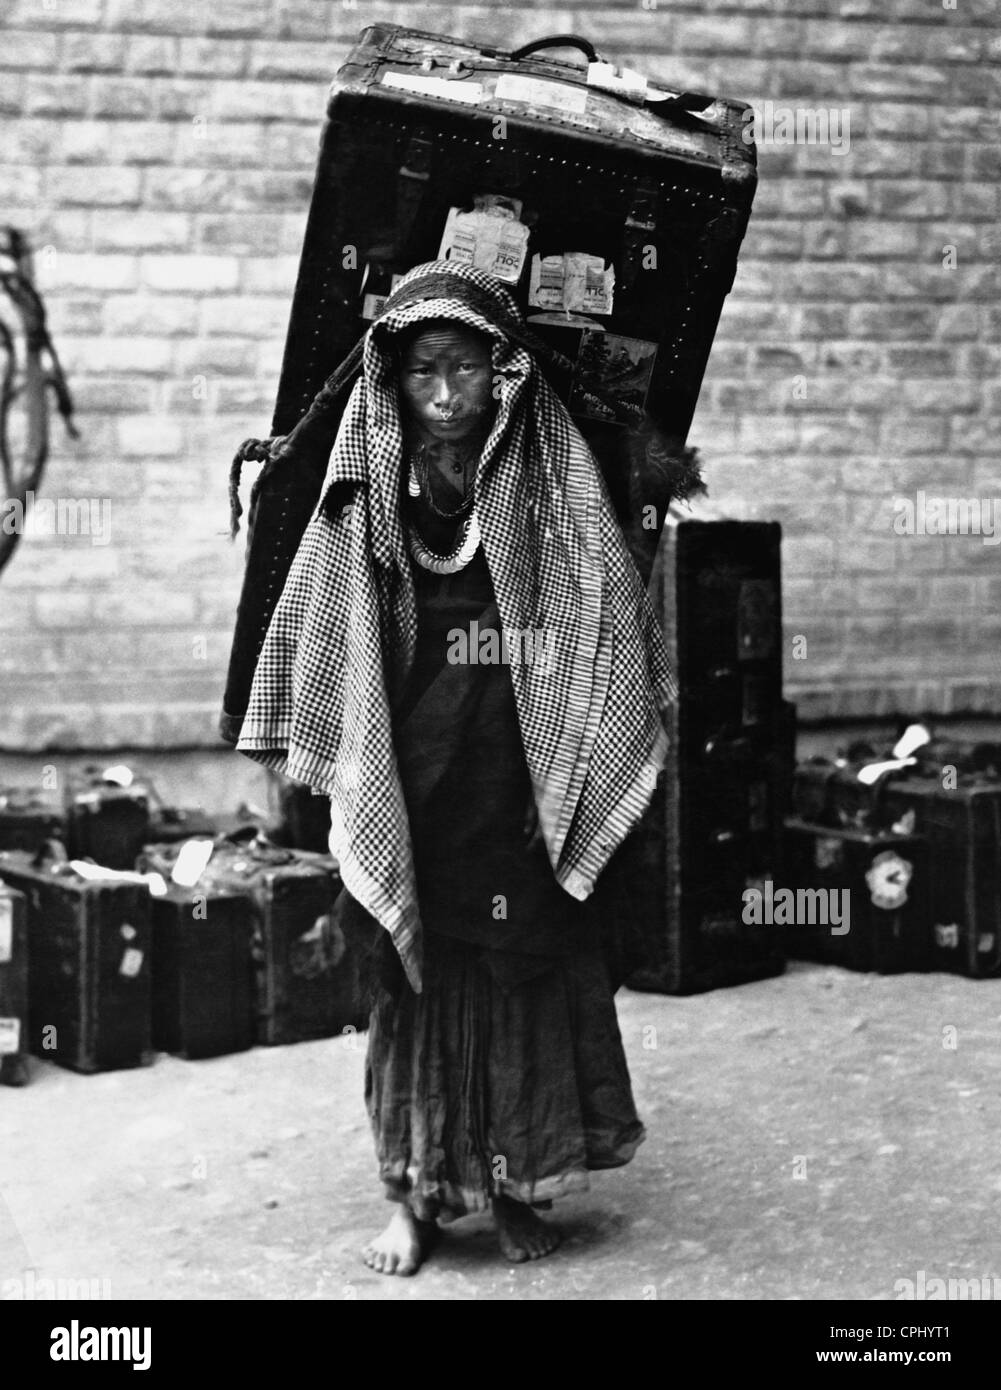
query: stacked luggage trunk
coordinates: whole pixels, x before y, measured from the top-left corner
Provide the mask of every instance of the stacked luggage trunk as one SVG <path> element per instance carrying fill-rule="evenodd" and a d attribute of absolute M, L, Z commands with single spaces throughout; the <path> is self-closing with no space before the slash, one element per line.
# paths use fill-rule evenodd
<path fill-rule="evenodd" d="M 66 862 L 39 861 L 26 853 L 15 851 L 0 854 L 0 881 L 24 895 L 26 908 L 28 978 L 29 982 L 27 1042 L 23 1050 L 83 1073 L 145 1065 L 152 1060 L 150 970 L 151 914 L 149 889 L 143 883 L 81 878 Z"/>
<path fill-rule="evenodd" d="M 719 520 L 695 508 L 669 514 L 654 574 L 655 593 L 681 694 L 672 716 L 669 760 L 650 811 L 638 833 L 642 863 L 638 912 L 646 937 L 646 962 L 627 979 L 633 988 L 685 994 L 779 974 L 784 967 L 783 932 L 745 911 L 747 890 L 764 894 L 779 872 L 782 824 L 788 801 L 794 760 L 794 711 L 782 698 L 780 531 L 778 524 Z"/>
<path fill-rule="evenodd" d="M 992 761 L 972 758 L 974 745 L 955 744 L 951 750 L 921 754 L 914 767 L 887 772 L 870 785 L 858 778 L 864 764 L 838 764 L 821 760 L 803 763 L 797 769 L 793 802 L 797 820 L 792 833 L 799 836 L 804 822 L 820 837 L 832 827 L 857 837 L 878 834 L 889 837 L 921 836 L 924 889 L 915 895 L 908 928 L 910 968 L 945 970 L 980 979 L 1001 976 L 1001 779 Z M 800 955 L 804 943 L 789 941 L 791 952 Z"/>

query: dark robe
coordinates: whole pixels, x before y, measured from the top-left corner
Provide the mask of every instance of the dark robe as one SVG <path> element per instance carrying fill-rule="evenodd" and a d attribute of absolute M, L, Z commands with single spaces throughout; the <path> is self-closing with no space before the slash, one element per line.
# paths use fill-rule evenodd
<path fill-rule="evenodd" d="M 406 1201 L 422 1219 L 483 1208 L 493 1194 L 538 1204 L 587 1186 L 587 1170 L 628 1163 L 644 1135 L 634 1107 L 611 989 L 591 910 L 558 886 L 542 842 L 529 849 L 525 830 L 532 789 L 522 747 L 508 664 L 448 663 L 452 630 L 501 625 L 482 548 L 463 570 L 441 577 L 414 565 L 418 621 L 417 651 L 406 694 L 397 715 L 395 736 L 412 835 L 425 950 L 424 992 L 415 996 L 403 977 L 387 934 L 371 1018 L 365 1094 L 387 1196 Z M 445 554 L 456 528 L 411 501 L 407 504 L 429 546 Z"/>

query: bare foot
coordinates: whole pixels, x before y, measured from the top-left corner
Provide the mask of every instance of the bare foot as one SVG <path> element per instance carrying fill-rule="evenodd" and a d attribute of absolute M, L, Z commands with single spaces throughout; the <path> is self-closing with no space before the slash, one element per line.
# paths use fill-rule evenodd
<path fill-rule="evenodd" d="M 552 1252 L 560 1244 L 559 1231 L 546 1225 L 529 1206 L 505 1197 L 492 1198 L 493 1213 L 497 1226 L 501 1252 L 509 1261 L 516 1262 L 538 1259 Z"/>
<path fill-rule="evenodd" d="M 362 1252 L 365 1264 L 380 1273 L 410 1276 L 417 1272 L 429 1252 L 437 1233 L 436 1225 L 416 1219 L 407 1206 L 400 1204 L 396 1208 L 385 1230 L 368 1244 Z"/>

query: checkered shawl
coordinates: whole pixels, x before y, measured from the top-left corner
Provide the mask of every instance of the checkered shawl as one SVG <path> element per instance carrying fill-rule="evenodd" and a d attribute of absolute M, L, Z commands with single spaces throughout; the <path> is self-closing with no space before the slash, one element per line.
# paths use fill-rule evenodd
<path fill-rule="evenodd" d="M 420 991 L 421 933 L 411 838 L 393 737 L 393 712 L 414 658 L 417 629 L 413 579 L 401 512 L 403 439 L 391 336 L 415 322 L 446 317 L 491 337 L 497 407 L 474 483 L 475 505 L 503 628 L 552 634 L 552 660 L 510 664 L 522 740 L 546 848 L 557 880 L 575 899 L 589 897 L 600 871 L 648 806 L 668 748 L 663 713 L 677 694 L 664 643 L 640 576 L 628 554 L 595 459 L 527 349 L 503 330 L 525 322 L 509 293 L 489 276 L 449 262 L 431 262 L 405 276 L 363 339 L 362 372 L 346 405 L 318 505 L 305 531 L 260 654 L 237 749 L 331 797 L 331 844 L 348 891 L 392 934 L 411 985 Z"/>

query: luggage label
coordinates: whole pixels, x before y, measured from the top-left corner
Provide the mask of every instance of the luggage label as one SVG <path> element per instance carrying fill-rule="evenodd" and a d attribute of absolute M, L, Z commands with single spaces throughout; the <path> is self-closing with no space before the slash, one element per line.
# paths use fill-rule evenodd
<path fill-rule="evenodd" d="M 501 195 L 488 194 L 475 196 L 473 211 L 465 211 L 457 207 L 450 208 L 439 247 L 438 258 L 477 268 L 508 284 L 518 284 L 525 261 L 530 230 L 520 219 L 522 204 L 520 200 Z"/>
<path fill-rule="evenodd" d="M 616 424 L 634 423 L 642 417 L 653 373 L 658 343 L 606 332 L 602 325 L 595 324 L 585 328 L 581 337 L 568 407 L 571 412 L 589 418 Z"/>
<path fill-rule="evenodd" d="M 119 966 L 119 974 L 127 978 L 135 978 L 141 971 L 144 958 L 143 950 L 127 944 Z M 134 941 L 138 934 L 135 928 L 126 923 L 121 926 L 120 933 L 126 943 Z"/>
<path fill-rule="evenodd" d="M 503 73 L 498 76 L 493 95 L 494 100 L 529 106 L 544 106 L 567 113 L 582 114 L 586 111 L 588 94 L 586 88 L 541 78 L 524 76 L 516 73 Z"/>
<path fill-rule="evenodd" d="M 934 925 L 934 938 L 936 947 L 944 949 L 958 949 L 960 942 L 960 926 L 955 923 Z M 989 954 L 994 950 L 996 938 L 994 933 L 978 933 L 977 940 L 977 954 Z"/>
<path fill-rule="evenodd" d="M 947 949 L 958 949 L 960 938 L 960 929 L 958 924 L 934 924 L 934 939 L 937 947 Z"/>
<path fill-rule="evenodd" d="M 536 255 L 532 257 L 528 302 L 530 306 L 548 310 L 608 316 L 612 314 L 615 277 L 614 265 L 606 266 L 602 257 L 583 252 L 565 252 L 546 256 Z"/>
<path fill-rule="evenodd" d="M 884 910 L 893 911 L 908 901 L 907 889 L 913 874 L 913 865 L 893 850 L 885 850 L 876 855 L 865 875 L 873 905 Z"/>
<path fill-rule="evenodd" d="M 469 104 L 479 104 L 483 99 L 483 87 L 481 83 L 467 81 L 460 78 L 448 78 L 416 73 L 403 73 L 392 70 L 388 70 L 381 75 L 381 85 L 426 96 L 433 96 L 460 101 Z"/>
<path fill-rule="evenodd" d="M 13 954 L 13 910 L 14 900 L 0 890 L 0 964 L 10 962 Z"/>
<path fill-rule="evenodd" d="M 381 291 L 365 291 L 365 287 L 371 277 L 373 269 L 373 263 L 367 261 L 361 286 L 362 300 L 361 317 L 366 320 L 371 321 L 381 313 L 387 300 L 403 276 L 402 272 L 393 273 L 390 279 L 389 288 Z"/>

